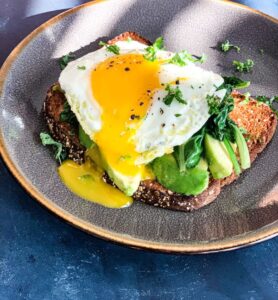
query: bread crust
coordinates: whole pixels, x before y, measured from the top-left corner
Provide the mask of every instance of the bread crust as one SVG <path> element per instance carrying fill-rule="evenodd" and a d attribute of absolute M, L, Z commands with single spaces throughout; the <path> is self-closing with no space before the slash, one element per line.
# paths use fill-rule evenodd
<path fill-rule="evenodd" d="M 248 131 L 249 139 L 247 143 L 252 163 L 255 160 L 258 154 L 263 151 L 274 135 L 277 125 L 277 117 L 267 105 L 259 103 L 251 97 L 246 104 L 245 96 L 234 90 L 233 95 L 235 102 L 235 108 L 230 114 L 231 119 L 240 127 L 244 128 Z M 197 196 L 185 196 L 168 190 L 156 181 L 150 180 L 142 181 L 138 189 L 133 196 L 133 199 L 158 207 L 174 210 L 189 212 L 200 208 L 209 204 L 215 200 L 220 193 L 222 188 L 239 178 L 234 173 L 227 178 L 220 180 L 211 179 L 208 187 L 204 192 Z M 68 157 L 79 163 L 84 163 L 85 147 L 82 146 L 79 141 L 77 129 L 65 122 L 60 122 L 60 115 L 63 110 L 63 106 L 66 100 L 63 93 L 52 87 L 48 90 L 43 109 L 44 116 L 50 132 L 54 139 L 62 143 L 65 147 L 68 153 Z M 108 42 L 110 44 L 130 38 L 148 45 L 152 43 L 133 32 L 126 32 L 118 36 Z M 108 183 L 109 181 L 106 174 L 105 179 Z"/>

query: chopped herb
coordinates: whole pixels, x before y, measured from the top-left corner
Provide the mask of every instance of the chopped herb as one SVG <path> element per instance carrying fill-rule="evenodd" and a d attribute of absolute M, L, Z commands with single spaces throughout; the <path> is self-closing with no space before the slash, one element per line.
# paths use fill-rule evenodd
<path fill-rule="evenodd" d="M 251 94 L 248 92 L 244 94 L 245 99 L 244 100 L 242 103 L 244 104 L 248 104 L 250 99 Z"/>
<path fill-rule="evenodd" d="M 77 178 L 83 181 L 84 180 L 89 180 L 93 179 L 92 175 L 88 174 L 85 174 L 80 176 Z"/>
<path fill-rule="evenodd" d="M 206 99 L 209 107 L 209 113 L 210 115 L 214 114 L 218 114 L 219 113 L 219 109 L 221 101 L 221 100 L 218 96 L 214 95 L 207 95 Z"/>
<path fill-rule="evenodd" d="M 227 53 L 225 52 L 229 52 L 231 49 L 235 49 L 239 54 L 240 50 L 240 47 L 237 46 L 232 44 L 227 40 L 225 42 L 221 43 L 220 48 L 221 51 Z"/>
<path fill-rule="evenodd" d="M 60 69 L 62 70 L 67 66 L 69 62 L 75 59 L 75 55 L 74 54 L 70 52 L 69 54 L 62 56 L 59 60 Z"/>
<path fill-rule="evenodd" d="M 260 54 L 263 55 L 264 55 L 264 49 L 259 49 Z"/>
<path fill-rule="evenodd" d="M 233 61 L 233 65 L 235 68 L 235 70 L 242 73 L 242 72 L 246 73 L 251 72 L 254 66 L 254 61 L 250 59 L 248 59 L 244 62 L 238 61 Z"/>
<path fill-rule="evenodd" d="M 71 125 L 75 125 L 79 123 L 78 122 L 75 115 L 71 109 L 71 108 L 68 102 L 66 101 L 64 104 L 64 109 L 60 115 L 60 121 L 70 123 Z"/>
<path fill-rule="evenodd" d="M 119 46 L 115 45 L 110 45 L 102 41 L 98 43 L 100 44 L 98 45 L 106 47 L 107 51 L 111 52 L 117 55 L 121 54 L 120 53 L 120 49 Z"/>
<path fill-rule="evenodd" d="M 157 38 L 153 44 L 154 45 L 149 46 L 144 50 L 146 50 L 146 54 L 144 56 L 145 59 L 153 62 L 154 61 L 156 60 L 156 55 L 159 50 L 163 49 L 164 45 L 164 41 L 162 37 L 158 37 L 160 38 Z"/>
<path fill-rule="evenodd" d="M 173 101 L 175 98 L 179 103 L 186 104 L 187 104 L 186 100 L 184 99 L 181 91 L 177 85 L 175 89 L 168 84 L 165 89 L 168 93 L 164 98 L 163 101 L 165 104 L 169 106 Z"/>
<path fill-rule="evenodd" d="M 124 161 L 132 158 L 132 156 L 130 155 L 121 155 L 119 159 L 120 161 Z"/>
<path fill-rule="evenodd" d="M 188 62 L 191 62 L 196 63 L 194 62 L 204 63 L 206 59 L 206 57 L 204 54 L 200 57 L 194 56 L 189 53 L 185 50 L 182 51 L 177 53 L 169 60 L 169 63 L 175 64 L 180 66 L 184 66 L 188 64 Z"/>
<path fill-rule="evenodd" d="M 66 159 L 67 155 L 66 151 L 63 146 L 60 142 L 56 142 L 49 134 L 45 132 L 41 132 L 40 134 L 40 138 L 42 143 L 44 146 L 49 145 L 54 147 L 55 149 L 56 147 L 55 154 L 55 159 L 59 161 L 60 165 L 62 161 Z"/>
<path fill-rule="evenodd" d="M 274 96 L 270 98 L 265 96 L 260 96 L 256 97 L 256 99 L 257 101 L 265 104 L 269 106 L 277 116 L 278 118 L 278 111 L 276 108 L 275 110 L 274 104 L 275 102 L 278 103 L 278 96 Z"/>
<path fill-rule="evenodd" d="M 175 114 L 175 117 L 179 117 L 183 115 L 180 114 Z"/>
<path fill-rule="evenodd" d="M 78 70 L 86 70 L 86 67 L 84 66 L 78 66 L 78 68 L 77 66 Z"/>

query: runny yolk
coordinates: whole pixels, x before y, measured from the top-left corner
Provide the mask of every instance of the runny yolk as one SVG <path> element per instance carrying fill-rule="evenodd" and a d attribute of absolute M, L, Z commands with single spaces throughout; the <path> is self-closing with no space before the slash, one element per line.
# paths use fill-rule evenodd
<path fill-rule="evenodd" d="M 93 138 L 109 166 L 126 175 L 132 176 L 141 173 L 144 177 L 145 168 L 142 166 L 135 165 L 135 161 L 139 154 L 135 151 L 135 142 L 134 138 L 136 131 L 146 114 L 152 99 L 153 91 L 160 87 L 159 76 L 159 62 L 151 62 L 147 60 L 140 54 L 126 54 L 112 57 L 107 59 L 98 65 L 91 73 L 91 79 L 92 93 L 102 110 L 102 128 Z"/>
<path fill-rule="evenodd" d="M 103 172 L 100 170 L 88 160 L 84 164 L 80 165 L 70 160 L 66 160 L 58 169 L 58 172 L 62 180 L 69 189 L 76 194 L 82 198 L 102 205 L 107 207 L 114 208 L 121 208 L 126 207 L 131 205 L 133 201 L 132 198 L 125 195 L 121 191 L 114 187 L 105 183 L 102 178 Z"/>

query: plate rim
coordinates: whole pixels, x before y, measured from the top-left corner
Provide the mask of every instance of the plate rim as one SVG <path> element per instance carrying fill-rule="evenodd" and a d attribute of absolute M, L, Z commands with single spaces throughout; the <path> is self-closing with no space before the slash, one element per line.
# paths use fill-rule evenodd
<path fill-rule="evenodd" d="M 116 233 L 112 231 L 105 229 L 83 220 L 66 211 L 54 203 L 40 192 L 27 180 L 16 166 L 5 145 L 1 127 L 0 129 L 0 153 L 6 165 L 12 174 L 25 190 L 30 195 L 42 205 L 69 224 L 97 237 L 108 241 L 138 249 L 142 249 L 168 253 L 175 253 L 194 254 L 218 252 L 231 250 L 254 244 L 271 238 L 278 235 L 278 221 L 274 222 L 254 231 L 250 231 L 241 235 L 225 239 L 206 242 L 195 242 L 183 244 L 176 244 L 150 241 L 133 237 L 128 235 Z M 17 57 L 28 44 L 40 33 L 48 27 L 53 25 L 67 16 L 87 7 L 93 5 L 104 2 L 107 2 L 111 0 L 94 0 L 72 8 L 61 13 L 55 16 L 39 26 L 22 40 L 12 51 L 3 64 L 0 70 L 0 95 L 2 94 L 6 76 Z M 251 12 L 278 24 L 278 19 L 270 16 L 257 10 L 244 5 L 226 0 L 209 0 L 227 5 L 232 5 Z"/>

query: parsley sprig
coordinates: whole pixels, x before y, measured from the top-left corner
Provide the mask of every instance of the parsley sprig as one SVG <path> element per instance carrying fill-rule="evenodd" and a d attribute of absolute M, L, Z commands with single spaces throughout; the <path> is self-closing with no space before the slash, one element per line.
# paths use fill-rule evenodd
<path fill-rule="evenodd" d="M 99 46 L 103 46 L 106 47 L 107 51 L 108 51 L 117 55 L 121 54 L 120 53 L 120 47 L 116 45 L 110 45 L 102 41 L 100 41 L 99 44 Z"/>
<path fill-rule="evenodd" d="M 188 62 L 190 62 L 197 63 L 195 62 L 203 63 L 206 61 L 206 57 L 204 54 L 200 57 L 194 56 L 189 53 L 185 50 L 182 51 L 177 53 L 170 59 L 169 63 L 175 64 L 180 66 L 184 66 L 187 65 Z"/>
<path fill-rule="evenodd" d="M 49 145 L 54 147 L 55 149 L 55 159 L 59 161 L 60 165 L 62 161 L 66 159 L 67 155 L 66 151 L 62 144 L 60 142 L 56 142 L 49 134 L 45 132 L 41 132 L 40 134 L 40 138 L 43 145 L 45 146 Z"/>
<path fill-rule="evenodd" d="M 160 38 L 157 38 L 153 44 L 154 45 L 149 46 L 145 49 L 146 53 L 144 54 L 144 58 L 147 60 L 152 62 L 156 60 L 158 51 L 163 49 L 164 47 L 164 41 L 162 37 L 158 37 Z"/>
<path fill-rule="evenodd" d="M 181 91 L 177 85 L 174 89 L 174 87 L 172 87 L 168 84 L 165 89 L 168 93 L 164 98 L 163 101 L 165 104 L 169 106 L 173 101 L 174 99 L 178 101 L 178 102 L 183 104 L 187 104 L 186 100 L 184 99 Z"/>
<path fill-rule="evenodd" d="M 239 53 L 240 51 L 240 47 L 230 43 L 229 40 L 224 41 L 222 44 L 221 42 L 220 49 L 221 51 L 226 53 L 227 52 L 228 52 L 233 49 L 234 49 Z"/>
<path fill-rule="evenodd" d="M 233 65 L 236 71 L 243 73 L 247 73 L 251 72 L 254 66 L 255 65 L 253 60 L 249 59 L 248 58 L 245 62 L 237 61 L 233 61 Z"/>
<path fill-rule="evenodd" d="M 59 61 L 60 69 L 62 70 L 67 66 L 69 62 L 75 59 L 75 55 L 74 54 L 70 52 L 70 53 L 63 56 L 59 59 Z"/>

